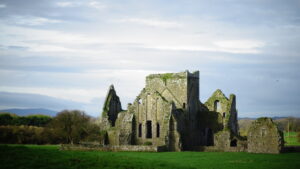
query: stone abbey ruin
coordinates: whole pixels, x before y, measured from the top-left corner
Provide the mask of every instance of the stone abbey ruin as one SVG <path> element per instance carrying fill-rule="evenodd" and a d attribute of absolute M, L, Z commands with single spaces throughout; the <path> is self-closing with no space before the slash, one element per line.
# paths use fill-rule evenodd
<path fill-rule="evenodd" d="M 220 89 L 216 90 L 208 100 L 203 104 L 199 99 L 199 71 L 193 72 L 186 71 L 178 73 L 152 74 L 146 77 L 146 86 L 136 98 L 132 104 L 128 104 L 127 110 L 122 110 L 120 99 L 117 95 L 114 86 L 110 86 L 103 108 L 102 116 L 100 119 L 102 137 L 101 144 L 109 150 L 132 151 L 183 151 L 187 150 L 198 151 L 245 151 L 257 153 L 279 153 L 283 146 L 283 138 L 281 133 L 271 119 L 267 118 L 261 118 L 255 121 L 252 125 L 247 138 L 241 137 L 238 131 L 238 127 L 236 103 L 236 95 L 230 94 L 229 98 L 224 95 Z"/>

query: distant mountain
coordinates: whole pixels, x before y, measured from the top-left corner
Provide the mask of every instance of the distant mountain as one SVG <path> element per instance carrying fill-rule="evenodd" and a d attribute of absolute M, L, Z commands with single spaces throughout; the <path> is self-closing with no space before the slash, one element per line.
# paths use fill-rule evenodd
<path fill-rule="evenodd" d="M 20 116 L 24 116 L 38 114 L 51 116 L 55 116 L 57 113 L 57 111 L 47 109 L 39 108 L 33 108 L 31 109 L 8 109 L 0 110 L 0 112 L 6 112 L 13 113 Z"/>
<path fill-rule="evenodd" d="M 289 118 L 290 117 L 280 117 L 276 116 L 271 118 L 274 120 L 277 120 Z M 292 116 L 292 118 L 293 118 L 293 117 Z M 296 117 L 295 116 L 295 118 L 296 118 Z"/>

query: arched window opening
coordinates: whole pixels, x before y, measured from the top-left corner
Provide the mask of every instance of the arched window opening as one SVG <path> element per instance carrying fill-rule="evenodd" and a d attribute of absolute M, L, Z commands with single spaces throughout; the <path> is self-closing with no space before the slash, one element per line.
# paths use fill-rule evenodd
<path fill-rule="evenodd" d="M 236 147 L 237 145 L 237 141 L 238 140 L 234 139 L 230 142 L 230 147 Z"/>
<path fill-rule="evenodd" d="M 216 112 L 221 110 L 221 105 L 219 101 L 220 100 L 216 100 L 214 103 L 214 111 L 216 111 Z"/>
<path fill-rule="evenodd" d="M 160 126 L 158 122 L 156 128 L 156 133 L 157 137 L 160 137 Z"/>
<path fill-rule="evenodd" d="M 186 103 L 183 103 L 183 109 L 185 109 L 186 105 Z"/>
<path fill-rule="evenodd" d="M 147 121 L 146 124 L 147 129 L 146 127 L 147 130 L 146 137 L 147 138 L 152 138 L 152 121 Z"/>
<path fill-rule="evenodd" d="M 223 118 L 227 117 L 226 116 L 226 113 L 224 111 L 223 113 Z"/>
<path fill-rule="evenodd" d="M 138 127 L 138 136 L 141 137 L 142 137 L 142 124 L 140 123 Z"/>

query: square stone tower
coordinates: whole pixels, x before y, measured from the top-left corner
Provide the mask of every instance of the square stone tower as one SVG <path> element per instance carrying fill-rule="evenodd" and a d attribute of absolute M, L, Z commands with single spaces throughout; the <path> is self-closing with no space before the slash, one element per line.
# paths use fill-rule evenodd
<path fill-rule="evenodd" d="M 153 91 L 157 91 L 159 93 L 170 102 L 174 102 L 176 106 L 176 108 L 181 108 L 189 112 L 190 111 L 194 111 L 198 108 L 196 108 L 196 104 L 199 99 L 199 71 L 196 71 L 192 73 L 188 72 L 190 71 L 186 71 L 184 72 L 176 73 L 154 74 L 150 75 L 146 77 L 146 89 L 149 89 Z"/>
<path fill-rule="evenodd" d="M 165 141 L 170 139 L 170 131 L 174 131 L 174 135 L 178 135 L 180 131 L 185 130 L 181 126 L 185 126 L 184 120 L 196 114 L 197 107 L 199 100 L 199 71 L 191 73 L 185 70 L 185 72 L 175 73 L 153 74 L 146 77 L 146 85 L 132 105 L 132 111 L 135 115 L 136 124 L 135 127 L 136 144 L 145 144 L 146 142 L 150 142 L 154 145 L 164 145 L 169 144 Z M 170 124 L 171 117 L 176 119 L 172 120 L 174 123 Z M 188 124 L 192 126 L 194 119 Z M 179 140 L 177 140 L 175 144 L 179 144 Z M 179 135 L 175 137 L 179 139 Z M 186 127 L 187 129 L 191 127 Z M 178 113 L 173 114 L 174 112 Z M 192 119 L 196 118 L 189 118 Z"/>

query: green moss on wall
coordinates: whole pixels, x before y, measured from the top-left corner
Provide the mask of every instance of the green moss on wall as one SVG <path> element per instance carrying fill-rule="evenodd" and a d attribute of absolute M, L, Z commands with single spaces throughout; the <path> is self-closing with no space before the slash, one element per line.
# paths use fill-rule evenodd
<path fill-rule="evenodd" d="M 152 145 L 152 142 L 148 141 L 143 144 L 143 145 L 147 145 L 148 146 Z"/>
<path fill-rule="evenodd" d="M 165 73 L 163 74 L 156 74 L 150 75 L 146 77 L 148 80 L 153 80 L 151 79 L 159 78 L 165 83 L 168 81 L 166 80 L 173 79 L 183 79 L 187 78 L 186 76 L 177 74 L 175 73 Z"/>
<path fill-rule="evenodd" d="M 107 97 L 103 106 L 102 118 L 103 117 L 108 117 L 107 112 L 108 114 L 110 103 L 112 98 L 112 94 L 110 92 Z"/>
<path fill-rule="evenodd" d="M 164 73 L 166 74 L 162 74 L 160 78 L 164 81 L 165 84 L 167 80 L 172 78 L 173 74 L 171 73 Z"/>
<path fill-rule="evenodd" d="M 214 104 L 217 99 L 221 104 L 222 106 L 222 110 L 223 109 L 225 105 L 226 109 L 225 107 L 227 113 L 228 111 L 229 113 L 230 108 L 229 110 L 230 106 L 227 105 L 229 100 L 223 93 L 220 89 L 217 89 L 212 95 L 205 103 L 206 106 L 211 110 L 215 109 L 214 108 Z"/>
<path fill-rule="evenodd" d="M 214 111 L 214 105 L 216 100 L 218 100 L 221 105 L 221 107 L 222 111 L 218 113 L 221 117 L 222 115 L 222 113 L 225 112 L 226 114 L 224 121 L 224 130 L 229 130 L 230 126 L 229 127 L 229 122 L 231 118 L 232 114 L 230 113 L 232 108 L 233 97 L 231 95 L 230 100 L 226 97 L 220 89 L 217 89 L 212 95 L 205 103 L 205 104 L 209 109 L 210 111 Z M 218 119 L 219 123 L 223 123 L 223 117 L 222 117 Z"/>

